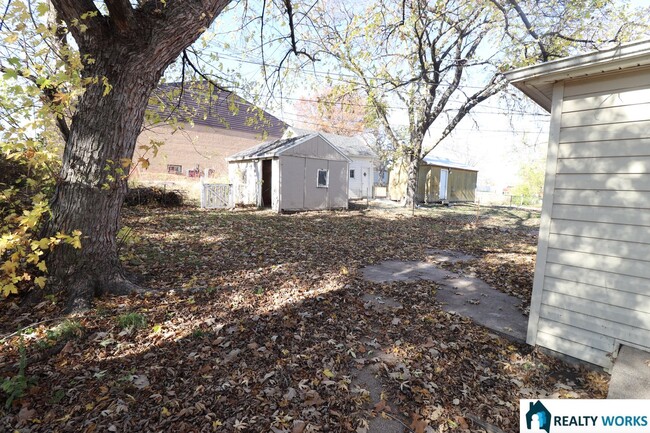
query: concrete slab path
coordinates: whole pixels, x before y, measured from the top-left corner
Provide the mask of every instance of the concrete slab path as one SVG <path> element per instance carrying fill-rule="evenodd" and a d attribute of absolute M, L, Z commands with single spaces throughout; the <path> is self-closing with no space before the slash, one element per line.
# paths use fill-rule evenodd
<path fill-rule="evenodd" d="M 436 283 L 440 286 L 435 296 L 445 311 L 459 314 L 470 318 L 477 323 L 497 332 L 521 341 L 525 341 L 527 329 L 527 317 L 516 307 L 522 302 L 517 298 L 501 292 L 479 279 L 460 275 L 443 269 L 430 262 L 418 261 L 405 262 L 401 261 L 386 261 L 379 264 L 362 269 L 364 278 L 373 282 L 386 282 L 420 280 L 428 280 Z M 470 256 L 451 252 L 436 250 L 430 250 L 430 259 L 435 262 L 450 262 L 474 259 Z"/>
<path fill-rule="evenodd" d="M 634 348 L 627 346 L 622 346 L 614 364 L 612 370 L 607 399 L 650 399 L 650 353 Z"/>
<path fill-rule="evenodd" d="M 479 279 L 463 276 L 438 267 L 436 263 L 472 260 L 474 257 L 458 253 L 431 249 L 428 253 L 430 262 L 418 262 L 388 261 L 362 269 L 363 278 L 373 282 L 383 282 L 425 280 L 433 281 L 439 285 L 436 296 L 444 310 L 465 316 L 488 328 L 518 340 L 525 340 L 527 319 L 516 307 L 521 301 L 517 298 L 498 291 Z M 376 344 L 377 350 L 366 355 L 366 365 L 353 375 L 352 384 L 368 390 L 371 408 L 381 401 L 383 386 L 378 374 L 378 367 L 383 364 L 391 365 L 399 361 Z M 407 430 L 402 420 L 378 415 L 368 420 L 367 433 L 402 433 Z M 398 299 L 386 298 L 373 294 L 365 294 L 362 298 L 365 307 L 379 311 L 403 309 Z M 491 427 L 477 419 L 479 425 Z M 488 430 L 495 432 L 499 429 Z"/>

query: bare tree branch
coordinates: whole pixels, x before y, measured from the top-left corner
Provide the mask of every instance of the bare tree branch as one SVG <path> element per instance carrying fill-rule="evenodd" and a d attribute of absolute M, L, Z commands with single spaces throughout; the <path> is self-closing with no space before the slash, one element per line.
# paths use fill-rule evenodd
<path fill-rule="evenodd" d="M 298 49 L 296 40 L 295 31 L 294 19 L 293 6 L 291 0 L 283 0 L 289 22 L 289 26 L 291 46 L 291 52 L 298 56 L 303 55 L 313 62 L 317 61 L 315 57 L 303 49 Z M 287 56 L 285 55 L 283 59 L 280 63 L 281 65 Z"/>
<path fill-rule="evenodd" d="M 509 84 L 502 74 L 496 74 L 484 88 L 474 94 L 465 101 L 458 110 L 456 114 L 449 122 L 433 146 L 424 150 L 422 154 L 426 155 L 438 146 L 454 129 L 463 118 L 468 115 L 475 106 L 501 91 Z"/>
<path fill-rule="evenodd" d="M 543 42 L 540 37 L 535 30 L 533 26 L 529 20 L 527 15 L 516 0 L 508 0 L 515 9 L 526 29 L 531 36 L 536 42 L 540 50 L 540 60 L 543 62 L 547 62 L 549 59 L 549 54 Z"/>

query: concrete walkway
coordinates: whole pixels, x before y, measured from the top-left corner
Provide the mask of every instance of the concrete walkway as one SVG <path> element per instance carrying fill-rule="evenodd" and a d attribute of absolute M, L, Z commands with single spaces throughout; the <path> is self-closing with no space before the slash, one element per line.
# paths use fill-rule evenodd
<path fill-rule="evenodd" d="M 434 281 L 439 286 L 435 296 L 444 310 L 465 316 L 484 326 L 497 332 L 518 340 L 525 340 L 527 319 L 516 307 L 521 302 L 518 298 L 501 293 L 479 279 L 466 277 L 443 269 L 435 265 L 444 262 L 452 263 L 474 259 L 474 257 L 458 253 L 438 250 L 428 250 L 430 262 L 414 262 L 388 261 L 362 269 L 363 276 L 367 280 L 380 283 L 385 282 L 423 280 Z M 375 351 L 367 355 L 362 368 L 353 375 L 352 384 L 369 391 L 370 407 L 375 409 L 376 416 L 368 421 L 368 426 L 357 430 L 369 433 L 402 433 L 406 431 L 404 421 L 389 412 L 393 402 L 381 400 L 383 386 L 378 375 L 381 364 L 394 365 L 399 361 L 375 343 Z M 374 294 L 365 294 L 362 299 L 366 307 L 379 311 L 403 309 L 399 300 L 379 296 Z"/>
<path fill-rule="evenodd" d="M 425 280 L 433 281 L 440 286 L 435 296 L 445 311 L 459 314 L 470 318 L 476 322 L 490 329 L 520 341 L 525 341 L 527 328 L 527 317 L 516 307 L 522 302 L 518 298 L 500 292 L 481 280 L 460 275 L 440 268 L 433 263 L 464 261 L 473 259 L 473 257 L 457 253 L 437 250 L 429 250 L 430 258 L 433 262 L 414 262 L 388 261 L 372 266 L 367 267 L 362 270 L 364 278 L 373 282 L 383 282 Z"/>
<path fill-rule="evenodd" d="M 607 399 L 650 399 L 650 353 L 628 346 L 622 346 L 615 361 L 612 371 Z"/>

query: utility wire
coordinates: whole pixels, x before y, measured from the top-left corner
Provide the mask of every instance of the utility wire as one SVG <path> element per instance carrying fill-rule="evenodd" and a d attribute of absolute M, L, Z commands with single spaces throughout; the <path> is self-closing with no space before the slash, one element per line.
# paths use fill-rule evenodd
<path fill-rule="evenodd" d="M 352 80 L 348 80 L 341 78 L 333 77 L 330 72 L 320 71 L 307 71 L 303 68 L 294 68 L 284 66 L 285 69 L 309 75 L 313 74 L 350 84 L 360 84 L 353 79 L 358 78 L 351 74 L 336 73 L 340 77 L 344 77 L 351 78 Z M 540 117 L 550 117 L 550 113 L 530 112 L 521 110 L 515 111 L 505 108 L 483 105 L 486 108 L 493 108 L 500 111 L 492 111 L 472 110 L 472 113 L 481 114 L 513 114 Z M 281 96 L 276 99 L 288 101 L 297 101 L 314 102 L 334 105 L 355 106 L 367 108 L 373 108 L 371 105 L 361 104 L 339 102 L 322 101 L 310 99 Z M 248 60 L 244 58 L 233 55 L 225 54 L 218 54 L 218 57 L 233 61 L 267 67 L 277 68 L 278 66 L 258 60 Z M 478 89 L 482 89 L 482 86 L 463 85 L 462 88 Z M 406 107 L 387 106 L 390 109 L 407 111 Z M 453 108 L 444 111 L 449 112 L 457 111 Z M 380 79 L 377 77 L 369 77 L 373 79 Z M 262 95 L 252 95 L 254 98 Z"/>

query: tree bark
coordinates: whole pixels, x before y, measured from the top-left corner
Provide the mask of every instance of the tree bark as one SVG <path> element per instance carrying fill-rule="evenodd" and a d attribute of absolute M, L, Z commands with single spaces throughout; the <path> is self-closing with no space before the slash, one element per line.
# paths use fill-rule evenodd
<path fill-rule="evenodd" d="M 74 307 L 83 307 L 95 296 L 105 293 L 124 294 L 135 290 L 136 286 L 125 278 L 118 256 L 116 238 L 122 204 L 126 193 L 128 168 L 123 162 L 131 160 L 150 94 L 156 85 L 166 65 L 137 65 L 133 60 L 128 61 L 119 49 L 105 54 L 103 59 L 98 59 L 94 71 L 97 75 L 106 77 L 112 87 L 107 95 L 105 84 L 99 83 L 88 86 L 80 101 L 70 129 L 70 136 L 66 144 L 60 177 L 51 206 L 52 216 L 47 227 L 48 234 L 52 235 L 58 232 L 69 233 L 78 229 L 82 234 L 82 250 L 65 245 L 55 248 L 49 260 L 50 268 L 56 277 L 64 283 Z"/>
<path fill-rule="evenodd" d="M 417 186 L 418 174 L 419 156 L 409 152 L 405 161 L 406 165 L 407 181 L 406 187 L 405 202 L 404 206 L 407 208 L 412 208 L 414 205 L 416 200 Z"/>
<path fill-rule="evenodd" d="M 124 164 L 131 161 L 150 95 L 168 65 L 204 31 L 231 0 L 169 1 L 163 9 L 153 9 L 150 3 L 143 3 L 143 9 L 132 9 L 130 2 L 119 0 L 107 1 L 112 16 L 104 16 L 95 8 L 95 18 L 86 19 L 88 30 L 81 31 L 75 21 L 94 8 L 94 4 L 88 1 L 54 0 L 53 4 L 77 41 L 84 64 L 82 75 L 89 82 L 73 116 L 64 152 L 60 177 L 51 205 L 51 217 L 45 228 L 45 235 L 52 236 L 60 232 L 69 234 L 75 230 L 81 231 L 81 250 L 63 244 L 54 249 L 48 259 L 48 266 L 52 274 L 68 292 L 70 309 L 88 308 L 93 297 L 103 294 L 128 294 L 139 288 L 127 279 L 118 256 L 116 235 L 118 230 L 121 209 L 126 192 L 128 168 Z"/>

